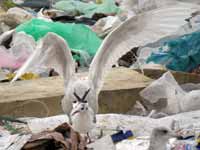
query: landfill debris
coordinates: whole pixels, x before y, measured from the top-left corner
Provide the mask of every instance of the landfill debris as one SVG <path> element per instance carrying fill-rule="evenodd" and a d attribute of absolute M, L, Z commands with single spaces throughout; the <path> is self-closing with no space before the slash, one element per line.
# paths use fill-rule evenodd
<path fill-rule="evenodd" d="M 0 149 L 3 150 L 21 150 L 23 147 L 31 137 L 31 135 L 30 134 L 26 135 L 14 134 L 16 135 L 9 135 L 5 136 L 4 134 L 4 136 L 0 138 Z"/>
<path fill-rule="evenodd" d="M 70 23 L 83 24 L 92 26 L 92 24 L 93 26 L 96 22 L 97 21 L 91 18 L 82 17 L 80 18 L 76 18 L 75 16 L 63 15 L 62 16 L 58 16 L 50 18 L 54 21 L 57 21 L 65 23 Z"/>
<path fill-rule="evenodd" d="M 16 15 L 19 17 L 23 18 L 25 20 L 29 20 L 34 17 L 33 16 L 30 12 L 29 12 L 24 9 L 18 7 L 14 7 L 9 9 L 8 8 L 7 14 L 11 14 Z"/>
<path fill-rule="evenodd" d="M 115 143 L 117 143 L 121 141 L 126 139 L 133 138 L 134 135 L 133 134 L 131 130 L 127 131 L 122 131 L 124 130 L 118 132 L 118 133 L 111 135 L 112 141 Z"/>
<path fill-rule="evenodd" d="M 25 17 L 25 18 L 19 15 L 15 14 L 0 14 L 0 34 L 1 34 L 12 29 L 13 29 L 22 23 L 30 19 L 29 17 Z"/>
<path fill-rule="evenodd" d="M 0 62 L 0 67 L 7 68 L 11 68 L 16 69 L 22 66 L 22 65 L 34 50 L 36 45 L 36 44 L 33 38 L 23 33 L 17 33 L 12 35 L 9 35 L 10 34 L 9 32 L 5 32 L 5 34 L 8 33 L 8 34 L 8 36 L 3 34 L 1 35 L 2 41 L 2 45 L 0 48 L 0 57 L 2 58 Z M 12 40 L 9 45 L 8 41 L 9 43 L 10 36 L 11 36 Z M 8 49 L 5 47 L 9 47 Z M 7 40 L 8 42 L 6 42 Z"/>
<path fill-rule="evenodd" d="M 32 20 L 23 24 L 22 24 L 16 28 L 16 32 L 24 32 L 29 35 L 30 35 L 37 41 L 44 37 L 48 32 L 52 32 L 64 38 L 65 40 L 69 45 L 69 47 L 73 50 L 71 51 L 77 52 L 80 54 L 73 57 L 80 62 L 82 62 L 83 65 L 86 64 L 88 65 L 92 58 L 95 54 L 101 43 L 101 39 L 97 37 L 97 35 L 93 32 L 86 26 L 81 24 L 64 24 L 57 22 L 49 22 L 44 20 L 38 19 L 32 19 Z"/>
<path fill-rule="evenodd" d="M 69 118 L 65 115 L 59 115 L 61 116 L 56 116 L 44 118 L 40 119 L 42 118 L 37 118 L 26 121 L 28 122 L 28 127 L 30 128 L 31 132 L 37 134 L 35 133 L 39 133 L 43 131 L 48 131 L 52 130 L 61 124 L 66 123 L 64 122 L 69 122 L 68 119 Z"/>
<path fill-rule="evenodd" d="M 185 23 L 184 21 L 185 17 L 195 10 L 194 5 L 188 5 L 181 3 L 177 3 L 176 6 L 172 5 L 156 10 L 143 14 L 131 18 L 121 25 L 107 36 L 100 47 L 99 50 L 94 58 L 91 63 L 89 71 L 89 75 L 87 79 L 83 80 L 76 78 L 75 67 L 73 59 L 69 48 L 67 44 L 68 40 L 63 39 L 63 37 L 56 34 L 56 32 L 52 33 L 52 32 L 46 34 L 40 42 L 39 46 L 37 46 L 35 51 L 25 63 L 22 67 L 17 73 L 16 77 L 12 81 L 14 81 L 28 69 L 32 67 L 39 66 L 51 67 L 55 69 L 58 73 L 64 77 L 65 85 L 65 96 L 61 103 L 64 111 L 66 113 L 70 116 L 70 123 L 76 124 L 72 126 L 78 131 L 82 133 L 86 133 L 90 132 L 96 122 L 96 114 L 98 111 L 98 96 L 101 89 L 103 85 L 103 78 L 107 72 L 118 59 L 124 54 L 129 51 L 132 47 L 136 47 L 143 46 L 149 43 L 154 42 L 160 39 L 170 35 L 174 33 L 179 27 Z M 162 26 L 167 23 L 165 19 L 162 18 L 167 15 L 167 16 L 172 18 L 176 18 L 177 22 L 173 20 L 168 21 L 169 26 Z M 166 13 L 173 12 L 177 13 L 177 15 L 170 15 Z M 180 18 L 179 12 L 182 14 Z M 19 28 L 15 30 L 19 32 Z M 53 23 L 51 22 L 44 22 L 47 23 Z M 140 23 L 143 23 L 142 27 Z M 45 43 L 51 43 L 50 45 Z M 49 51 L 45 51 L 46 48 Z"/>
<path fill-rule="evenodd" d="M 9 10 L 7 9 L 17 6 L 11 1 L 13 0 L 2 0 L 0 3 L 2 8 L 6 10 Z"/>
<path fill-rule="evenodd" d="M 26 150 L 43 149 L 47 150 L 51 148 L 57 150 L 61 149 L 72 150 L 85 150 L 86 148 L 86 143 L 87 145 L 85 138 L 81 137 L 78 133 L 73 131 L 73 130 L 67 123 L 63 123 L 57 127 L 52 131 L 44 131 L 40 133 L 32 135 L 31 139 L 24 145 L 23 149 Z"/>
<path fill-rule="evenodd" d="M 50 8 L 51 4 L 49 0 L 41 0 L 43 1 L 39 0 L 25 0 L 21 2 L 14 1 L 15 3 L 22 7 L 27 7 L 35 9 L 48 8 Z"/>
<path fill-rule="evenodd" d="M 106 136 L 98 140 L 93 143 L 92 143 L 87 146 L 89 149 L 100 150 L 104 150 L 102 149 L 109 150 L 116 150 L 116 147 L 113 142 L 111 138 L 111 136 L 107 135 L 109 136 Z"/>
<path fill-rule="evenodd" d="M 98 127 L 94 130 L 102 130 L 105 136 L 91 144 L 87 145 L 88 148 L 98 146 L 97 149 L 98 150 L 99 146 L 109 148 L 115 147 L 118 150 L 122 150 L 122 148 L 127 148 L 127 150 L 133 148 L 140 148 L 146 150 L 149 146 L 149 138 L 150 134 L 151 136 L 152 131 L 160 126 L 164 126 L 164 129 L 171 129 L 173 123 L 174 125 L 174 129 L 176 129 L 174 132 L 178 131 L 176 135 L 180 136 L 181 135 L 185 135 L 183 131 L 187 129 L 190 125 L 190 129 L 196 131 L 191 134 L 193 137 L 196 132 L 197 127 L 199 127 L 199 111 L 195 111 L 193 112 L 181 113 L 177 115 L 173 115 L 165 118 L 158 119 L 154 119 L 146 117 L 133 116 L 127 115 L 110 114 L 102 115 L 97 115 L 97 125 Z M 77 138 L 79 138 L 79 135 L 71 129 L 66 123 L 61 123 L 67 121 L 67 116 L 65 115 L 53 116 L 55 117 L 44 118 L 24 119 L 28 122 L 33 121 L 35 125 L 32 126 L 33 130 L 31 131 L 37 131 L 28 140 L 28 142 L 25 142 L 24 149 L 33 148 L 39 147 L 48 149 L 48 145 L 54 147 L 55 145 L 59 147 L 64 147 L 68 145 L 77 145 Z M 124 140 L 119 142 L 115 144 L 114 143 L 111 137 L 113 135 L 121 135 L 118 130 L 119 126 L 123 131 L 130 130 L 134 132 L 134 138 Z M 86 141 L 83 137 L 82 140 L 78 142 L 78 146 L 86 146 Z M 45 128 L 46 125 L 53 125 L 51 129 L 47 127 Z M 27 135 L 33 134 L 29 130 Z M 71 139 L 75 140 L 67 140 L 68 137 L 69 139 L 71 134 Z M 56 124 L 60 127 L 55 128 Z M 39 126 L 40 130 L 36 130 Z M 2 132 L 5 134 L 4 137 L 6 137 L 6 133 Z M 63 137 L 67 138 L 65 141 Z M 175 124 L 173 122 L 175 119 Z M 147 135 L 148 137 L 143 137 Z"/>
<path fill-rule="evenodd" d="M 121 11 L 120 10 L 115 4 L 114 0 L 102 0 L 104 1 L 100 4 L 90 3 L 85 3 L 80 1 L 72 0 L 69 0 L 65 1 L 60 1 L 53 5 L 53 8 L 60 10 L 62 10 L 68 13 L 68 15 L 70 15 L 74 16 L 80 14 L 84 14 L 84 16 L 90 18 L 94 16 L 92 15 L 99 14 L 103 14 L 107 15 L 112 14 L 114 15 Z"/>
<path fill-rule="evenodd" d="M 122 22 L 118 16 L 109 16 L 98 20 L 94 26 L 93 25 L 92 30 L 96 32 L 100 37 L 104 37 L 112 31 L 122 23 Z"/>
<path fill-rule="evenodd" d="M 182 36 L 179 38 L 168 41 L 161 47 L 157 53 L 155 52 L 148 58 L 147 62 L 151 62 L 152 61 L 156 63 L 161 64 L 172 70 L 179 71 L 189 72 L 194 69 L 197 68 L 200 63 L 199 61 L 198 63 L 199 48 L 198 50 L 199 44 L 199 36 L 200 32 L 198 30 L 197 32 L 193 32 L 193 33 Z"/>
<path fill-rule="evenodd" d="M 66 115 L 62 115 L 64 116 L 58 116 L 47 118 L 40 119 L 38 118 L 30 119 L 32 118 L 23 118 L 29 123 L 23 125 L 19 122 L 19 127 L 23 129 L 19 133 L 15 133 L 11 135 L 7 130 L 8 129 L 1 129 L 0 136 L 1 134 L 0 143 L 0 149 L 4 149 L 13 150 L 11 149 L 19 150 L 23 149 L 26 150 L 43 149 L 47 150 L 47 149 L 51 148 L 56 150 L 62 148 L 68 150 L 85 150 L 86 146 L 87 143 L 86 138 L 82 137 L 79 133 L 75 132 L 66 122 L 66 117 L 67 119 Z M 14 122 L 12 122 L 11 126 L 14 126 Z M 31 129 L 27 127 L 31 127 L 32 130 L 28 130 L 26 129 Z M 46 126 L 49 125 L 49 128 Z M 42 123 L 44 124 L 39 124 Z M 38 129 L 39 126 L 39 131 Z"/>
<path fill-rule="evenodd" d="M 47 76 L 55 74 L 59 74 L 63 76 L 65 81 L 65 96 L 62 101 L 63 111 L 69 115 L 69 119 L 66 115 L 44 118 L 24 119 L 23 123 L 8 121 L 3 121 L 0 116 L 0 149 L 22 149 L 27 150 L 42 149 L 64 149 L 81 150 L 89 148 L 115 150 L 130 150 L 135 149 L 144 150 L 151 149 L 155 150 L 174 149 L 189 149 L 196 148 L 199 144 L 199 132 L 195 129 L 199 126 L 199 85 L 194 85 L 190 83 L 180 86 L 169 72 L 165 74 L 159 79 L 154 82 L 140 93 L 144 100 L 138 101 L 132 113 L 137 114 L 142 114 L 143 116 L 122 115 L 116 114 L 96 115 L 98 109 L 98 103 L 93 104 L 90 100 L 98 102 L 97 98 L 103 83 L 103 78 L 109 69 L 115 64 L 122 66 L 141 69 L 142 74 L 144 68 L 160 69 L 160 65 L 153 63 L 148 64 L 148 60 L 152 53 L 158 53 L 161 46 L 166 42 L 181 38 L 185 40 L 179 43 L 180 51 L 186 49 L 185 42 L 188 47 L 188 53 L 195 56 L 180 54 L 184 61 L 184 63 L 178 63 L 182 68 L 178 70 L 198 73 L 198 53 L 191 53 L 194 47 L 198 52 L 198 40 L 190 39 L 191 43 L 186 41 L 189 36 L 194 34 L 197 39 L 199 30 L 199 13 L 200 7 L 195 0 L 185 4 L 185 0 L 161 0 L 115 0 L 58 0 L 54 1 L 44 0 L 11 0 L 7 1 L 3 0 L 0 3 L 4 9 L 0 14 L 0 34 L 3 33 L 0 37 L 0 68 L 2 72 L 0 75 L 1 81 L 18 79 L 22 80 L 35 79 L 41 76 L 41 72 L 45 72 Z M 77 67 L 90 66 L 88 78 L 80 79 L 76 82 L 76 77 Z M 86 139 L 76 132 L 95 134 L 94 143 L 87 145 Z M 171 131 L 173 127 L 180 137 L 174 143 L 168 143 L 168 139 L 174 136 Z M 19 67 L 23 67 L 17 73 L 15 72 Z M 185 59 L 191 59 L 192 65 Z M 164 53 L 170 52 L 163 48 Z M 71 127 L 65 122 L 72 123 Z M 76 69 L 73 60 L 73 58 L 76 62 Z M 140 136 L 149 136 L 142 139 Z M 195 43 L 193 47 L 191 46 L 193 41 Z M 172 52 L 178 52 L 177 48 Z M 72 100 L 67 102 L 66 98 Z"/>
<path fill-rule="evenodd" d="M 29 72 L 28 74 L 28 72 L 24 74 L 18 79 L 23 80 L 29 80 L 38 79 L 39 77 L 39 75 Z M 10 73 L 6 75 L 6 79 L 10 81 L 14 78 L 16 74 L 14 73 Z"/>
<path fill-rule="evenodd" d="M 184 91 L 178 84 L 171 73 L 167 72 L 168 73 L 163 74 L 163 76 L 157 80 L 152 82 L 149 86 L 140 92 L 140 94 L 144 99 L 144 101 L 148 101 L 151 105 L 144 105 L 147 107 L 153 107 L 153 109 L 157 110 L 160 112 L 162 112 L 170 115 L 193 110 L 197 110 L 200 108 L 199 101 L 199 90 L 195 90 L 188 92 Z"/>

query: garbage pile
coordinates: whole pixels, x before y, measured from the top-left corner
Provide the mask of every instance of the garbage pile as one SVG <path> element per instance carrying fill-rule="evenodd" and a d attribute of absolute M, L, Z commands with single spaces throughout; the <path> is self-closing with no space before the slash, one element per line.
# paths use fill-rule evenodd
<path fill-rule="evenodd" d="M 34 149 L 43 150 L 53 149 L 56 150 L 60 149 L 67 150 L 85 150 L 86 148 L 87 140 L 78 133 L 71 128 L 66 122 L 66 116 L 58 116 L 56 117 L 52 117 L 44 119 L 41 122 L 41 119 L 23 119 L 23 121 L 19 119 L 8 118 L 8 117 L 1 118 L 1 122 L 0 120 L 1 125 L 0 136 L 1 134 L 0 143 L 0 149 L 3 150 L 9 149 L 22 150 L 20 149 L 27 150 L 36 150 Z"/>
<path fill-rule="evenodd" d="M 197 72 L 199 64 L 196 59 L 181 59 L 189 55 L 196 55 L 198 50 L 197 46 L 198 42 L 192 43 L 186 46 L 194 46 L 193 50 L 186 48 L 183 53 L 174 55 L 174 49 L 181 49 L 181 45 L 187 47 L 181 42 L 181 38 L 188 38 L 183 41 L 196 40 L 194 36 L 198 36 L 199 22 L 198 2 L 194 1 L 187 3 L 184 1 L 172 1 L 142 0 L 137 2 L 129 0 L 128 1 L 118 0 L 46 0 L 42 1 L 36 0 L 4 0 L 1 2 L 0 21 L 0 55 L 1 59 L 0 64 L 1 72 L 3 72 L 1 81 L 7 81 L 11 79 L 6 76 L 11 77 L 16 70 L 20 68 L 33 52 L 39 41 L 49 32 L 53 32 L 65 39 L 70 48 L 78 70 L 78 68 L 88 68 L 104 39 L 109 36 L 113 32 L 124 33 L 118 45 L 124 45 L 124 48 L 128 48 L 128 54 L 125 50 L 125 55 L 119 59 L 115 66 L 121 66 L 141 69 L 145 67 L 148 63 L 159 64 L 169 69 L 180 71 L 193 72 Z M 146 33 L 140 33 L 135 35 L 139 30 L 134 27 L 136 16 L 145 13 L 148 15 L 148 17 L 140 16 L 150 24 L 150 14 L 160 14 L 161 16 L 152 20 L 154 24 L 144 27 L 143 31 L 149 31 Z M 54 71 L 52 67 L 47 69 L 42 68 L 35 70 L 30 70 L 31 75 L 43 77 L 51 76 Z M 184 11 L 173 10 L 175 15 L 166 16 L 174 4 Z M 164 55 L 164 48 L 169 45 L 169 52 Z M 124 26 L 122 31 L 116 30 L 119 26 Z M 168 20 L 168 26 L 162 26 L 166 23 L 165 16 Z M 159 35 L 155 34 L 155 30 L 160 29 Z M 177 45 L 172 47 L 170 43 L 174 43 L 176 40 Z M 180 66 L 180 61 L 184 61 L 185 66 Z M 154 32 L 153 38 L 148 40 L 152 34 L 149 32 Z M 179 56 L 180 59 L 173 60 Z M 181 11 L 181 15 L 177 14 Z M 126 31 L 129 27 L 130 31 Z M 150 65 L 150 68 L 155 67 Z M 20 38 L 24 40 L 17 40 Z M 120 44 L 122 40 L 124 43 Z M 176 18 L 176 21 L 172 21 Z"/>
<path fill-rule="evenodd" d="M 62 102 L 63 110 L 70 116 L 69 121 L 66 115 L 53 118 L 23 118 L 19 119 L 1 118 L 0 149 L 37 149 L 60 149 L 73 150 L 92 149 L 96 150 L 101 149 L 113 150 L 130 149 L 142 149 L 155 150 L 174 149 L 199 148 L 199 134 L 198 130 L 199 124 L 199 90 L 184 90 L 175 80 L 170 72 L 165 73 L 161 78 L 153 82 L 146 88 L 139 93 L 144 100 L 137 103 L 141 109 L 141 116 L 116 115 L 112 114 L 104 115 L 96 115 L 98 108 L 98 96 L 102 86 L 105 72 L 114 65 L 143 69 L 147 66 L 154 69 L 149 62 L 162 65 L 168 69 L 189 72 L 198 72 L 199 63 L 199 14 L 200 6 L 197 1 L 185 2 L 177 0 L 142 0 L 138 1 L 128 0 L 50 0 L 4 0 L 0 3 L 3 10 L 0 14 L 0 55 L 1 81 L 6 81 L 19 79 L 24 80 L 50 76 L 56 72 L 64 77 L 65 83 L 65 98 Z M 89 71 L 89 77 L 83 80 L 75 77 L 80 67 L 86 67 Z M 94 129 L 94 142 L 87 136 L 90 143 L 81 135 L 77 131 L 89 132 L 93 127 L 93 123 L 97 125 Z M 168 144 L 168 139 L 178 136 L 179 140 Z M 20 128 L 9 122 L 16 122 L 20 124 Z M 192 89 L 195 87 L 185 86 L 186 89 Z M 73 96 L 74 101 L 68 101 Z M 140 136 L 147 136 L 147 138 L 140 138 Z M 83 112 L 86 117 L 81 116 Z M 89 100 L 93 100 L 91 105 Z"/>

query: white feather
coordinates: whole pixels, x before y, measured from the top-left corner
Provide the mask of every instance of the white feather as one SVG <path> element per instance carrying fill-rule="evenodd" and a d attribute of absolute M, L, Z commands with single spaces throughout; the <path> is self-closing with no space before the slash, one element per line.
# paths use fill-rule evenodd
<path fill-rule="evenodd" d="M 89 79 L 92 80 L 95 89 L 99 92 L 103 84 L 103 78 L 106 72 L 110 69 L 113 64 L 115 64 L 119 57 L 123 55 L 135 47 L 145 46 L 146 44 L 155 42 L 160 39 L 173 34 L 175 32 L 183 25 L 186 23 L 184 20 L 189 17 L 191 13 L 199 9 L 200 7 L 192 4 L 180 3 L 175 3 L 175 5 L 167 5 L 166 7 L 162 7 L 158 9 L 147 12 L 133 17 L 129 19 L 108 35 L 106 39 L 103 42 L 93 60 L 90 66 L 89 73 Z"/>
<path fill-rule="evenodd" d="M 63 38 L 60 37 L 56 34 L 52 33 L 48 33 L 39 43 L 36 48 L 36 49 L 30 57 L 25 63 L 17 72 L 16 76 L 15 77 L 12 81 L 13 82 L 19 77 L 26 72 L 29 68 L 42 67 L 54 68 L 58 73 L 64 77 L 66 85 L 73 76 L 75 72 L 75 64 L 70 50 L 66 42 Z"/>

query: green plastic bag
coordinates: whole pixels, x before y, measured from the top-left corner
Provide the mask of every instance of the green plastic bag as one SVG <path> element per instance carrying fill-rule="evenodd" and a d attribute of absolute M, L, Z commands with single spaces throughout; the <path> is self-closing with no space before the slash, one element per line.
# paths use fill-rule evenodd
<path fill-rule="evenodd" d="M 108 14 L 114 13 L 116 14 L 120 12 L 120 8 L 115 5 L 115 1 L 113 0 L 103 0 L 103 3 L 99 4 L 93 3 L 85 3 L 80 1 L 74 0 L 62 0 L 53 5 L 53 6 L 55 9 L 62 10 L 68 13 L 69 14 L 75 15 L 78 14 L 84 14 L 85 17 L 91 18 L 95 13 L 99 13 Z"/>
<path fill-rule="evenodd" d="M 101 44 L 102 40 L 89 28 L 86 26 L 82 24 L 75 24 L 65 23 L 67 24 L 56 22 L 51 22 L 39 19 L 32 19 L 32 20 L 20 25 L 16 28 L 16 32 L 24 32 L 29 35 L 30 35 L 37 41 L 43 37 L 49 32 L 52 32 L 57 34 L 65 39 L 69 46 L 72 50 L 80 53 L 80 56 L 73 57 L 76 59 L 80 61 L 84 61 L 86 59 L 87 55 L 90 56 L 90 60 L 96 53 L 96 52 Z"/>

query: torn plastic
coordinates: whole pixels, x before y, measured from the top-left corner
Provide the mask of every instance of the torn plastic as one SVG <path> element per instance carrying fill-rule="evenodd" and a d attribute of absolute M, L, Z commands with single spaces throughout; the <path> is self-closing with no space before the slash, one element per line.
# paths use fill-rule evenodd
<path fill-rule="evenodd" d="M 157 107 L 155 109 L 159 111 L 170 115 L 182 112 L 186 112 L 200 109 L 200 90 L 194 90 L 189 92 L 185 92 L 178 84 L 171 73 L 167 72 L 168 73 L 163 74 L 163 76 L 157 80 L 152 82 L 149 86 L 140 92 L 140 94 L 144 99 L 144 101 L 147 101 Z M 167 105 L 163 106 L 160 105 L 164 103 Z M 159 104 L 155 104 L 159 102 L 161 103 Z"/>
<path fill-rule="evenodd" d="M 98 140 L 93 143 L 90 144 L 86 147 L 96 150 L 116 150 L 116 147 L 113 142 L 111 138 L 111 136 L 106 136 Z"/>
<path fill-rule="evenodd" d="M 0 59 L 1 57 L 0 62 L 0 67 L 8 68 L 12 68 L 16 69 L 20 67 L 22 64 L 23 63 L 18 62 L 15 57 L 11 54 L 10 55 L 7 51 L 6 53 L 6 48 L 2 47 L 0 47 Z"/>
<path fill-rule="evenodd" d="M 109 16 L 104 18 L 103 18 L 97 21 L 95 25 L 92 27 L 93 31 L 95 31 L 100 37 L 104 37 L 109 33 L 114 30 L 117 26 L 119 26 L 122 22 L 118 16 Z"/>
<path fill-rule="evenodd" d="M 135 69 L 140 69 L 142 70 L 146 68 L 157 68 L 153 66 L 157 66 L 157 64 L 153 63 L 147 63 L 146 61 L 149 57 L 150 55 L 151 57 L 152 52 L 156 52 L 157 49 L 152 48 L 148 47 L 143 47 L 145 48 L 140 48 L 137 53 L 138 56 L 134 56 L 136 57 L 136 62 L 133 63 L 130 67 L 130 68 Z"/>
<path fill-rule="evenodd" d="M 63 0 L 58 2 L 53 5 L 53 8 L 60 10 L 62 10 L 66 12 L 70 15 L 74 15 L 73 16 L 80 14 L 84 14 L 84 16 L 90 18 L 95 14 L 108 14 L 106 15 L 113 14 L 117 14 L 120 10 L 115 4 L 114 0 L 104 0 L 103 3 L 99 4 L 92 3 L 85 3 L 80 1 L 74 0 L 66 0 L 68 1 Z"/>
<path fill-rule="evenodd" d="M 44 118 L 39 118 L 31 119 L 27 121 L 28 123 L 29 129 L 32 131 L 30 132 L 37 134 L 35 133 L 39 133 L 43 131 L 48 131 L 52 130 L 61 124 L 66 123 L 64 122 L 69 122 L 69 120 L 67 116 L 68 115 L 58 115 L 60 116 L 55 116 Z"/>
<path fill-rule="evenodd" d="M 10 48 L 7 49 L 3 46 L 1 46 L 0 51 L 0 56 L 1 58 L 0 63 L 0 67 L 7 68 L 11 68 L 16 69 L 20 67 L 26 60 L 34 50 L 36 45 L 34 40 L 33 38 L 29 36 L 24 33 L 14 33 L 12 37 L 12 41 L 10 45 L 9 43 Z M 3 36 L 2 39 L 3 41 L 7 39 L 6 35 L 5 38 Z"/>
<path fill-rule="evenodd" d="M 0 149 L 3 150 L 13 150 L 11 149 L 17 150 L 21 150 L 25 144 L 31 137 L 30 133 L 29 135 L 24 135 L 16 134 L 14 135 L 7 135 L 0 138 Z"/>
<path fill-rule="evenodd" d="M 173 70 L 180 71 L 188 72 L 196 68 L 200 63 L 199 59 L 200 53 L 200 46 L 199 48 L 200 42 L 200 31 L 199 31 L 188 34 L 187 34 L 178 38 L 173 39 L 166 42 L 164 44 L 159 50 L 158 52 L 152 53 L 152 55 L 148 58 L 147 63 L 150 62 L 152 62 L 166 66 L 166 68 Z"/>

